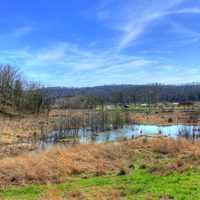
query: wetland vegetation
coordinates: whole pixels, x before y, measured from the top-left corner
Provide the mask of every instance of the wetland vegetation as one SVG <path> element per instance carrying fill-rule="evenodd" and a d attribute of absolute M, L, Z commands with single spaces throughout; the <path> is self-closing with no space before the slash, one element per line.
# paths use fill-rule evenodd
<path fill-rule="evenodd" d="M 34 84 L 27 84 L 16 69 L 6 65 L 0 68 L 0 163 L 0 199 L 7 200 L 64 200 L 68 199 L 81 200 L 90 200 L 94 199 L 101 200 L 142 199 L 148 200 L 193 199 L 200 199 L 199 183 L 200 171 L 200 146 L 199 142 L 200 134 L 200 105 L 197 95 L 198 85 L 184 86 L 163 86 L 158 84 L 146 86 L 110 86 L 108 91 L 103 87 L 104 96 L 99 88 L 84 89 L 68 89 L 65 95 L 56 96 L 55 89 L 39 87 Z M 173 87 L 173 93 L 168 102 L 163 95 L 163 90 L 172 91 Z M 177 99 L 184 90 L 186 96 Z M 152 91 L 146 93 L 146 98 L 142 95 L 145 90 Z M 191 95 L 187 96 L 187 90 L 191 90 Z M 196 95 L 197 101 L 192 98 Z M 157 88 L 162 88 L 162 91 Z"/>

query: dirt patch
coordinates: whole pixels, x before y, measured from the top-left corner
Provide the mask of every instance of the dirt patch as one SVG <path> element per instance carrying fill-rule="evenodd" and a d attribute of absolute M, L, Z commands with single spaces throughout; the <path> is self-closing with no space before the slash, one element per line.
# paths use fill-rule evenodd
<path fill-rule="evenodd" d="M 95 200 L 121 200 L 120 194 L 119 193 L 115 191 L 105 192 L 91 192 L 89 193 L 77 191 L 78 192 L 70 192 L 63 195 L 60 195 L 59 191 L 55 190 L 50 190 L 38 200 Z"/>

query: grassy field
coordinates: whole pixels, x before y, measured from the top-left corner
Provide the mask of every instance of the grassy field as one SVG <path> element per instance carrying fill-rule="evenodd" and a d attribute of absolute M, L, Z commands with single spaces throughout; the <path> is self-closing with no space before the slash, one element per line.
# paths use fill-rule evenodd
<path fill-rule="evenodd" d="M 200 200 L 200 147 L 199 142 L 190 142 L 183 139 L 179 140 L 175 140 L 167 138 L 159 137 L 157 138 L 143 138 L 115 143 L 111 143 L 96 145 L 82 145 L 69 149 L 54 149 L 34 155 L 33 154 L 20 156 L 11 158 L 5 158 L 0 160 L 0 187 L 1 185 L 0 195 L 1 199 L 6 200 L 103 200 L 119 200 L 123 199 L 138 200 L 168 200 L 172 199 L 183 200 Z"/>
<path fill-rule="evenodd" d="M 24 187 L 12 188 L 5 190 L 1 191 L 1 198 L 9 200 L 36 200 L 40 199 L 45 200 L 73 199 L 75 200 L 88 199 L 107 200 L 111 199 L 116 200 L 122 199 L 139 200 L 167 200 L 171 199 L 182 200 L 196 200 L 200 199 L 200 171 L 189 171 L 182 173 L 175 173 L 165 176 L 157 175 L 153 175 L 145 170 L 140 169 L 136 169 L 131 171 L 129 175 L 110 175 L 99 177 L 93 177 L 86 179 L 76 178 L 61 184 L 53 185 L 33 185 Z"/>

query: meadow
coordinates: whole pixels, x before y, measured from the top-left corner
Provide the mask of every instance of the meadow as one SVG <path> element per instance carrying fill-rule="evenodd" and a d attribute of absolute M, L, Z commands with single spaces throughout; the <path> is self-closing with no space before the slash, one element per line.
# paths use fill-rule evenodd
<path fill-rule="evenodd" d="M 1 198 L 9 200 L 35 200 L 80 199 L 163 199 L 199 199 L 200 195 L 199 185 L 200 169 L 199 170 L 200 147 L 198 142 L 190 142 L 184 139 L 176 140 L 163 137 L 145 137 L 132 140 L 95 145 L 80 145 L 67 150 L 65 149 L 53 149 L 37 154 L 27 154 L 16 157 L 1 159 L 0 172 Z"/>

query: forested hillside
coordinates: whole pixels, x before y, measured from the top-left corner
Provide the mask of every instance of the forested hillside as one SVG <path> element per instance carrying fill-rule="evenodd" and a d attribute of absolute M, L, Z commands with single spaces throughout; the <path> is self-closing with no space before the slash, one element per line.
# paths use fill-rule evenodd
<path fill-rule="evenodd" d="M 69 97 L 78 96 L 91 97 L 97 97 L 107 102 L 114 103 L 135 103 L 139 102 L 141 103 L 170 102 L 195 101 L 200 101 L 200 84 L 175 85 L 170 85 L 152 84 L 150 85 L 115 85 L 99 86 L 93 87 L 75 88 L 55 87 L 51 87 L 42 89 L 43 93 L 47 95 L 52 98 Z"/>

